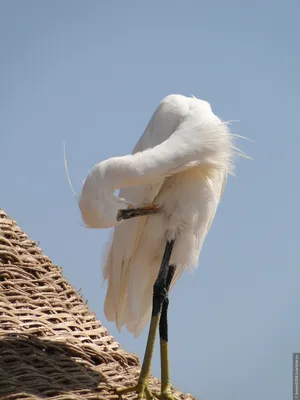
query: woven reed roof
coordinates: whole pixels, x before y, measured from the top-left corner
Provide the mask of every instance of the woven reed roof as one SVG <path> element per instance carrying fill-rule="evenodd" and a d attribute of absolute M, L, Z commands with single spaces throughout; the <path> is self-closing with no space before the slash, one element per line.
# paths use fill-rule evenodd
<path fill-rule="evenodd" d="M 135 384 L 139 373 L 139 362 L 136 356 L 121 349 L 119 345 L 100 322 L 96 320 L 95 315 L 91 313 L 79 294 L 62 276 L 61 269 L 52 263 L 49 257 L 45 256 L 35 242 L 29 239 L 13 220 L 9 219 L 4 211 L 0 209 L 0 399 L 11 400 L 15 399 L 30 400 L 44 399 L 61 400 L 75 400 L 118 399 L 113 387 Z M 152 377 L 150 387 L 154 392 L 160 389 L 158 380 Z M 174 392 L 178 399 L 192 400 L 192 396 Z M 135 396 L 121 396 L 125 399 Z"/>

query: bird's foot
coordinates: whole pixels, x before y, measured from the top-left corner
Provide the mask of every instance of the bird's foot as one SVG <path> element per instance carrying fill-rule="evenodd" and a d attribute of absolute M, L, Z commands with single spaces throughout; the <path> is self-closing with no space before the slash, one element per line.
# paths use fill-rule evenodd
<path fill-rule="evenodd" d="M 147 400 L 153 400 L 153 399 L 157 400 L 158 398 L 157 396 L 152 394 L 148 386 L 148 384 L 142 383 L 138 383 L 137 385 L 116 390 L 118 395 L 127 394 L 129 393 L 136 392 L 138 396 L 137 397 L 138 400 L 146 399 Z"/>
<path fill-rule="evenodd" d="M 154 397 L 160 400 L 178 400 L 172 395 L 170 387 L 169 387 L 165 389 L 160 393 L 156 393 L 155 392 Z"/>

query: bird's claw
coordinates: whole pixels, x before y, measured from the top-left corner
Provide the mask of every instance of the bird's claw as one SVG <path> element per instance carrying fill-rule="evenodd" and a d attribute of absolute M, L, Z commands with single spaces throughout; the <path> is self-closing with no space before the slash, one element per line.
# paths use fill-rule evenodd
<path fill-rule="evenodd" d="M 158 398 L 156 395 L 152 394 L 147 384 L 142 383 L 138 383 L 137 385 L 120 389 L 117 389 L 116 391 L 118 395 L 127 394 L 127 393 L 136 392 L 138 396 L 137 397 L 138 400 L 146 399 L 147 400 L 158 400 Z"/>
<path fill-rule="evenodd" d="M 156 393 L 155 392 L 154 397 L 160 400 L 178 400 L 170 393 L 172 392 L 166 391 L 165 391 L 161 393 Z"/>
<path fill-rule="evenodd" d="M 159 393 L 152 393 L 149 388 L 148 384 L 138 383 L 138 384 L 133 386 L 120 389 L 117 389 L 116 391 L 118 395 L 126 394 L 136 392 L 137 394 L 137 400 L 177 400 L 172 394 L 170 388 L 165 389 L 163 392 Z"/>
<path fill-rule="evenodd" d="M 162 389 L 161 393 L 154 393 L 154 395 L 157 399 L 162 400 L 177 400 L 177 399 L 172 393 L 173 386 L 169 383 L 171 382 L 160 382 L 162 383 L 161 388 Z"/>

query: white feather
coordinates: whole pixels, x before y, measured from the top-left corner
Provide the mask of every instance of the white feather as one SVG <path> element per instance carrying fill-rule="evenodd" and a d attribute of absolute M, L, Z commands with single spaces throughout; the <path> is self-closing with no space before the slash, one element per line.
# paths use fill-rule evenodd
<path fill-rule="evenodd" d="M 197 265 L 200 252 L 204 239 L 210 227 L 226 184 L 227 174 L 232 171 L 234 155 L 237 151 L 233 145 L 234 136 L 230 134 L 227 124 L 215 116 L 207 102 L 191 97 L 176 95 L 169 95 L 161 102 L 136 146 L 132 155 L 112 158 L 95 165 L 85 181 L 79 201 L 83 221 L 90 227 L 96 228 L 115 227 L 103 274 L 108 283 L 105 305 L 105 313 L 108 320 L 115 321 L 119 330 L 124 324 L 136 337 L 147 323 L 151 315 L 152 291 L 167 240 L 176 239 L 171 260 L 177 267 L 172 287 L 185 268 Z M 161 204 L 163 213 L 146 217 L 139 217 L 119 223 L 116 219 L 118 210 L 131 204 L 138 206 L 151 203 Z M 118 198 L 113 195 L 115 188 L 121 188 Z"/>

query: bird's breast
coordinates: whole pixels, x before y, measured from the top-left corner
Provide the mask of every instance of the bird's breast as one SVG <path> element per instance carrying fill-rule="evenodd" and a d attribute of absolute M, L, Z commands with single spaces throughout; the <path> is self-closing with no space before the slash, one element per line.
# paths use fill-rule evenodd
<path fill-rule="evenodd" d="M 202 243 L 212 219 L 216 211 L 221 191 L 222 174 L 218 170 L 216 173 L 203 168 L 195 167 L 167 178 L 164 183 L 154 201 L 162 207 L 163 212 L 159 214 L 149 216 L 146 221 L 139 245 L 140 252 L 143 254 L 151 254 L 151 259 L 156 260 L 154 263 L 159 265 L 167 240 L 171 240 L 175 239 L 175 244 L 173 252 L 172 259 L 176 264 L 187 265 L 192 265 L 197 261 Z"/>

